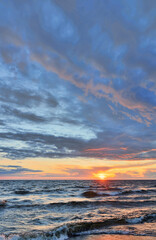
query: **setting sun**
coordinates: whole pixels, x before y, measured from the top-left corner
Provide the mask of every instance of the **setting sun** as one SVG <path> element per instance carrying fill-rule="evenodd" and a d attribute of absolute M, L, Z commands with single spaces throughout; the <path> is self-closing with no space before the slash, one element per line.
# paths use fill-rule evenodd
<path fill-rule="evenodd" d="M 98 173 L 93 175 L 95 175 L 95 177 L 97 177 L 102 180 L 106 179 L 106 174 L 104 173 Z"/>
<path fill-rule="evenodd" d="M 106 175 L 102 173 L 101 173 L 97 176 L 102 180 L 104 180 L 106 177 Z"/>

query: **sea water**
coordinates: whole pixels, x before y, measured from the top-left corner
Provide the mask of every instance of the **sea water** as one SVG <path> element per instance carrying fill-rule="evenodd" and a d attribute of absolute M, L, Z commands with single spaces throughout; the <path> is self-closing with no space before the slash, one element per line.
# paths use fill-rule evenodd
<path fill-rule="evenodd" d="M 33 239 L 40 240 L 44 239 L 59 240 L 69 239 L 72 237 L 87 234 L 101 234 L 99 233 L 112 234 L 143 235 L 148 236 L 156 236 L 156 180 L 109 180 L 100 181 L 92 180 L 22 180 L 0 180 L 0 201 L 7 200 L 6 204 L 0 204 L 0 240 L 6 239 L 11 240 Z"/>

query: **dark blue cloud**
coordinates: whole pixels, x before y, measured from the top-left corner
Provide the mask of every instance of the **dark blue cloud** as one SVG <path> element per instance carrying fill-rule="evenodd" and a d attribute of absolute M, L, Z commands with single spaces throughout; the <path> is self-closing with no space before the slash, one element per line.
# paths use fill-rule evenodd
<path fill-rule="evenodd" d="M 155 9 L 156 5 L 155 1 L 136 0 L 132 1 L 126 0 L 99 0 L 97 5 L 97 0 L 79 1 L 71 0 L 47 1 L 35 0 L 29 1 L 8 0 L 0 2 L 0 30 L 1 34 L 0 43 L 0 122 L 1 156 L 13 159 L 23 159 L 29 157 L 97 157 L 101 159 L 106 158 L 116 160 L 123 159 L 155 159 L 155 147 L 156 91 L 156 67 L 155 56 L 156 46 L 155 42 L 156 32 L 155 26 L 156 22 Z M 85 149 L 105 149 L 95 151 Z"/>
<path fill-rule="evenodd" d="M 4 165 L 6 166 L 2 165 L 4 166 L 0 166 L 0 174 L 1 176 L 5 175 L 9 176 L 10 175 L 15 175 L 15 176 L 21 173 L 26 173 L 24 172 L 33 173 L 39 172 L 38 173 L 43 172 L 40 170 L 34 170 L 27 168 L 22 168 L 21 166 L 11 165 Z"/>

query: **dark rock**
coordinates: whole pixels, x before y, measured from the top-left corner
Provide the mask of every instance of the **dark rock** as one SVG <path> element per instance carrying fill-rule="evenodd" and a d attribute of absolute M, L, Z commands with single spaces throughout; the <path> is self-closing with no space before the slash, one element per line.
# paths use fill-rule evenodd
<path fill-rule="evenodd" d="M 99 196 L 96 192 L 92 191 L 87 191 L 85 192 L 81 195 L 87 198 L 93 198 Z"/>

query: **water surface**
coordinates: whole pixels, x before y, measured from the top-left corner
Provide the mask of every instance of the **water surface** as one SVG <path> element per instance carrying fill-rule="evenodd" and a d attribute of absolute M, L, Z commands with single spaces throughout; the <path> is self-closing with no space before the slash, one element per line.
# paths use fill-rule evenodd
<path fill-rule="evenodd" d="M 108 234 L 119 234 L 152 236 L 156 236 L 156 226 L 155 222 L 156 218 L 156 180 L 136 181 L 131 180 L 97 181 L 77 181 L 69 180 L 55 181 L 47 180 L 37 181 L 33 180 L 27 181 L 14 181 L 6 180 L 0 182 L 0 191 L 1 189 L 0 201 L 7 200 L 6 206 L 0 206 L 0 239 L 54 239 L 66 239 L 80 235 L 95 234 L 103 233 Z"/>

